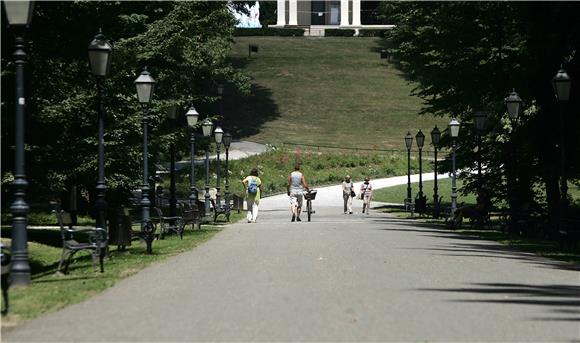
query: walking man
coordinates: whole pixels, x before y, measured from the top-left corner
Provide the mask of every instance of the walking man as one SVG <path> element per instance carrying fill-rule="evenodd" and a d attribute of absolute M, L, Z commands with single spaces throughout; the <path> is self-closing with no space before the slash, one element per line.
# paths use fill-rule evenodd
<path fill-rule="evenodd" d="M 297 221 L 301 221 L 300 216 L 303 199 L 303 194 L 304 190 L 308 190 L 308 186 L 305 179 L 303 174 L 300 171 L 300 164 L 296 163 L 294 167 L 294 171 L 288 175 L 287 193 L 290 198 L 291 209 L 292 215 L 291 222 Z"/>

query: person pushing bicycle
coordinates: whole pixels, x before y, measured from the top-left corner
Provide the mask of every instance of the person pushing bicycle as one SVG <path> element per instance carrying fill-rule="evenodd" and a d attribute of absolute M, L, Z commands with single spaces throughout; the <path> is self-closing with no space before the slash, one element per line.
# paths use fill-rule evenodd
<path fill-rule="evenodd" d="M 294 167 L 294 171 L 289 174 L 288 179 L 287 189 L 287 193 L 290 198 L 291 210 L 292 215 L 291 222 L 297 221 L 301 221 L 300 216 L 302 206 L 303 198 L 303 191 L 309 189 L 303 174 L 300 170 L 300 164 L 296 163 Z"/>

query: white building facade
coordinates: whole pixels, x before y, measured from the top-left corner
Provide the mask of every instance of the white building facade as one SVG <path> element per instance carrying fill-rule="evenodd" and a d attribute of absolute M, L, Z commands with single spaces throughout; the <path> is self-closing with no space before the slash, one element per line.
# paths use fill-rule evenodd
<path fill-rule="evenodd" d="M 379 23 L 374 19 L 373 13 L 376 11 L 379 1 L 343 0 L 325 1 L 303 0 L 277 0 L 277 24 L 269 27 L 285 27 L 302 26 L 328 28 L 391 28 L 395 25 L 387 25 Z"/>

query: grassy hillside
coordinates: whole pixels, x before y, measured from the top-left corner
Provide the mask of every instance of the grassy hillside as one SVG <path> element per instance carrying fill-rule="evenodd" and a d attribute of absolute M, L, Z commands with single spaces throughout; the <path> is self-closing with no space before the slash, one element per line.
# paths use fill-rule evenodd
<path fill-rule="evenodd" d="M 237 137 L 263 143 L 276 143 L 285 142 L 330 145 L 365 148 L 403 148 L 403 137 L 409 129 L 414 135 L 419 128 L 428 133 L 434 125 L 445 126 L 447 119 L 426 117 L 417 115 L 421 105 L 421 99 L 409 95 L 413 87 L 398 70 L 379 58 L 380 42 L 379 38 L 352 38 L 330 37 L 322 39 L 299 37 L 236 37 L 236 42 L 233 46 L 231 57 L 235 65 L 242 66 L 253 79 L 253 95 L 245 99 L 238 95 L 227 94 L 224 109 L 228 125 L 237 133 Z M 248 59 L 248 47 L 250 43 L 259 45 L 259 52 Z"/>

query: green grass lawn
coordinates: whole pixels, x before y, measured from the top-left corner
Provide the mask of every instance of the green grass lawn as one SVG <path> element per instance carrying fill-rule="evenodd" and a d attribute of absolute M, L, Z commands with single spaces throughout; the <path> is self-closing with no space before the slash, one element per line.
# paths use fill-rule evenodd
<path fill-rule="evenodd" d="M 380 189 L 375 191 L 373 198 L 375 201 L 392 203 L 400 203 L 402 204 L 407 195 L 407 184 Z M 443 197 L 442 200 L 443 205 L 451 202 L 451 179 L 447 178 L 438 180 L 438 194 Z M 467 204 L 476 204 L 476 195 L 470 193 L 464 197 L 459 191 L 464 183 L 460 180 L 457 181 L 458 195 L 458 204 L 464 203 Z M 423 181 L 423 192 L 427 197 L 428 203 L 432 203 L 434 181 Z M 415 197 L 419 190 L 418 183 L 411 183 L 413 197 Z"/>
<path fill-rule="evenodd" d="M 230 193 L 242 196 L 245 192 L 240 181 L 247 176 L 252 168 L 257 168 L 263 185 L 262 189 L 265 195 L 286 192 L 287 178 L 296 162 L 300 162 L 307 181 L 311 187 L 318 187 L 340 183 L 348 173 L 356 182 L 360 181 L 366 176 L 373 178 L 396 176 L 406 173 L 407 167 L 407 158 L 400 154 L 384 152 L 363 152 L 356 154 L 345 152 L 276 148 L 265 153 L 240 160 L 232 161 L 229 165 Z M 179 173 L 177 190 L 179 198 L 183 198 L 189 196 L 189 170 L 184 169 Z M 197 188 L 202 188 L 204 180 L 200 176 L 206 173 L 201 168 L 196 171 L 198 178 Z M 211 187 L 215 187 L 217 180 L 215 173 L 215 167 L 213 163 L 210 168 L 211 178 Z M 418 172 L 418 159 L 412 159 L 411 168 L 413 173 Z M 429 163 L 424 163 L 423 167 L 426 172 L 432 169 Z M 225 177 L 221 178 L 221 189 L 225 189 Z M 167 177 L 163 188 L 168 189 L 169 181 Z"/>
<path fill-rule="evenodd" d="M 367 148 L 404 148 L 403 137 L 410 130 L 414 135 L 420 128 L 427 135 L 434 126 L 444 127 L 449 120 L 418 115 L 422 103 L 420 98 L 409 95 L 414 86 L 395 68 L 379 58 L 381 40 L 376 38 L 330 37 L 319 39 L 303 37 L 236 37 L 230 57 L 235 65 L 243 67 L 253 80 L 252 95 L 247 99 L 231 93 L 225 97 L 225 120 L 235 131 L 234 137 L 264 143 L 276 143 L 284 142 Z M 248 59 L 248 43 L 259 45 L 259 52 Z"/>
<path fill-rule="evenodd" d="M 375 201 L 391 203 L 400 203 L 402 204 L 407 194 L 407 184 L 396 186 L 375 190 L 373 198 Z M 438 192 L 439 196 L 443 196 L 442 201 L 443 204 L 450 204 L 451 200 L 451 179 L 449 178 L 438 180 Z M 464 203 L 467 204 L 476 204 L 476 195 L 472 193 L 466 195 L 462 195 L 461 190 L 463 183 L 461 179 L 457 179 L 458 197 L 458 204 Z M 432 203 L 433 195 L 433 189 L 434 181 L 423 181 L 423 192 L 427 197 L 428 203 Z M 580 202 L 580 189 L 572 183 L 569 183 L 569 194 L 572 199 L 572 202 Z M 413 198 L 419 191 L 418 183 L 411 183 Z"/>

